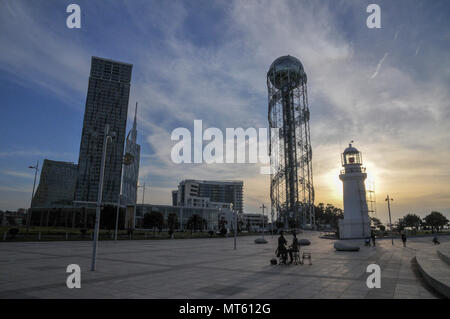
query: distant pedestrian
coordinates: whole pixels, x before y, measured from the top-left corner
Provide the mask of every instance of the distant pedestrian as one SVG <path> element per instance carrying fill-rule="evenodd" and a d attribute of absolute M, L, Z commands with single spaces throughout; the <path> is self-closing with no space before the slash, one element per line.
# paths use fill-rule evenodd
<path fill-rule="evenodd" d="M 290 258 L 290 264 L 293 263 L 293 253 L 298 253 L 299 251 L 300 246 L 295 232 L 293 232 L 293 240 L 292 245 L 291 245 L 289 250 L 288 251 Z"/>
<path fill-rule="evenodd" d="M 371 235 L 372 243 L 375 248 L 376 245 L 376 239 L 375 232 L 372 231 Z"/>
<path fill-rule="evenodd" d="M 435 245 L 439 245 L 440 243 L 438 239 L 437 233 L 433 238 L 433 240 L 432 240 L 434 244 Z"/>
<path fill-rule="evenodd" d="M 287 258 L 287 254 L 288 252 L 286 247 L 287 241 L 283 235 L 283 231 L 280 231 L 280 236 L 278 239 L 278 246 L 276 254 L 277 254 L 277 257 L 281 257 L 281 263 L 286 264 Z"/>
<path fill-rule="evenodd" d="M 402 242 L 403 242 L 403 246 L 406 247 L 406 240 L 407 242 L 406 234 L 403 232 L 401 236 Z"/>

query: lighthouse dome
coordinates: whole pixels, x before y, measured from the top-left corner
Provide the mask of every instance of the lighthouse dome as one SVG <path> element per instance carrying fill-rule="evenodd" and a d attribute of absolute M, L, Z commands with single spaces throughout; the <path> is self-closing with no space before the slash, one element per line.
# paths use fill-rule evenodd
<path fill-rule="evenodd" d="M 349 144 L 349 146 L 345 149 L 343 153 L 344 155 L 347 154 L 355 154 L 360 152 L 356 149 L 356 148 L 351 145 L 353 144 Z"/>

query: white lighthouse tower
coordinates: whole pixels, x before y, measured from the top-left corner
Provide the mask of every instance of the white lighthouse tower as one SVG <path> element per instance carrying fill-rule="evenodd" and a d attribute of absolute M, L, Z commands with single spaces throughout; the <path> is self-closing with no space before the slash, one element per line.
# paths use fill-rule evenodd
<path fill-rule="evenodd" d="M 367 176 L 365 169 L 362 165 L 362 154 L 350 144 L 344 151 L 341 158 L 343 169 L 339 177 L 343 183 L 344 219 L 339 222 L 340 239 L 364 238 L 370 236 L 370 223 L 368 213 L 368 208 L 366 200 L 365 180 Z"/>

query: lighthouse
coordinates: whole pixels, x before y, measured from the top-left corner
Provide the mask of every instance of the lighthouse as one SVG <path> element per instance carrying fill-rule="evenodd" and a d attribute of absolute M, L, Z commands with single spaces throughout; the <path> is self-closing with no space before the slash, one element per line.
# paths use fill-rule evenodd
<path fill-rule="evenodd" d="M 367 176 L 365 169 L 362 165 L 362 154 L 350 144 L 344 151 L 341 158 L 343 169 L 339 177 L 343 184 L 344 219 L 339 221 L 339 233 L 341 239 L 347 239 L 364 238 L 370 236 L 370 223 L 368 213 L 368 207 L 366 199 L 365 180 Z"/>

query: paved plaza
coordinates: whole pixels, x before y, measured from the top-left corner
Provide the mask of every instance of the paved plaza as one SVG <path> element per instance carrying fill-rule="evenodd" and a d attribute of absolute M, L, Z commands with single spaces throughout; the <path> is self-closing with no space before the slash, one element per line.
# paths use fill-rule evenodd
<path fill-rule="evenodd" d="M 336 252 L 333 247 L 334 240 L 318 238 L 319 233 L 310 231 L 298 236 L 310 240 L 312 244 L 301 249 L 312 253 L 312 265 L 270 265 L 269 261 L 274 255 L 277 236 L 266 235 L 269 244 L 254 244 L 255 236 L 237 237 L 237 250 L 233 249 L 233 238 L 190 239 L 176 240 L 104 241 L 99 243 L 97 271 L 90 271 L 92 243 L 84 241 L 60 242 L 30 242 L 0 243 L 0 298 L 216 298 L 220 299 L 229 298 L 440 298 L 426 284 L 418 273 L 414 258 L 416 250 L 432 247 L 431 237 L 409 238 L 405 249 L 398 239 L 393 247 L 390 240 L 377 240 L 377 247 L 363 247 L 361 241 L 356 241 L 362 246 L 360 252 Z M 66 285 L 66 267 L 70 264 L 78 264 L 81 268 L 81 289 L 69 289 Z M 369 289 L 366 284 L 366 266 L 374 263 L 381 267 L 381 288 Z M 441 242 L 450 242 L 450 237 L 441 236 Z M 287 236 L 288 242 L 292 241 L 291 236 Z"/>

